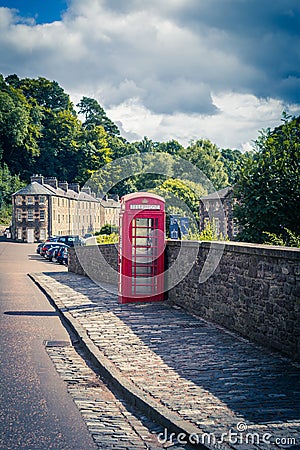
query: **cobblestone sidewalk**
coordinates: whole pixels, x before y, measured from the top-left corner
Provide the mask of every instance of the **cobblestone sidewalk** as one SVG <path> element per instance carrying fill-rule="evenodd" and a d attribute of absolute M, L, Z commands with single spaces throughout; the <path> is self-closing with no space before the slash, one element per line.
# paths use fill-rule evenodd
<path fill-rule="evenodd" d="M 122 450 L 144 450 L 142 449 L 154 450 L 163 449 L 163 445 L 160 445 L 157 435 L 163 432 L 163 428 L 156 425 L 140 414 L 123 401 L 119 400 L 96 374 L 93 368 L 89 367 L 85 361 L 80 349 L 69 345 L 62 345 L 50 342 L 46 344 L 46 350 L 54 365 L 57 371 L 66 383 L 69 392 L 80 411 L 87 426 L 99 450 L 109 450 L 113 449 Z M 176 446 L 176 450 L 182 450 L 185 448 Z"/>
<path fill-rule="evenodd" d="M 212 324 L 163 303 L 118 304 L 116 295 L 108 293 L 87 278 L 70 273 L 31 274 L 35 282 L 43 288 L 61 311 L 86 340 L 98 358 L 115 377 L 161 416 L 165 416 L 175 428 L 183 431 L 186 439 L 204 443 L 208 448 L 241 449 L 300 448 L 300 390 L 299 367 L 286 359 L 264 350 Z"/>

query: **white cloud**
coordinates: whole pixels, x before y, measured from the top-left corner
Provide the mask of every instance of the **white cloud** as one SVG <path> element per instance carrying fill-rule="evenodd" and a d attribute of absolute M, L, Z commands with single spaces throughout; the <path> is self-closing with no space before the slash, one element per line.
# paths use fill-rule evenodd
<path fill-rule="evenodd" d="M 231 4 L 231 16 L 220 0 L 213 0 L 212 5 L 194 0 L 170 0 L 145 2 L 141 0 L 70 0 L 68 8 L 61 21 L 40 25 L 20 20 L 16 13 L 6 8 L 0 8 L 0 71 L 5 75 L 16 73 L 21 77 L 33 77 L 42 76 L 57 80 L 68 93 L 74 93 L 75 105 L 82 95 L 95 97 L 116 122 L 121 122 L 126 136 L 133 138 L 147 136 L 156 140 L 177 139 L 185 145 L 189 140 L 201 137 L 208 138 L 221 147 L 232 147 L 245 148 L 249 142 L 257 137 L 257 129 L 279 125 L 282 110 L 289 110 L 299 114 L 296 97 L 293 105 L 292 96 L 300 80 L 296 75 L 298 68 L 295 54 L 284 64 L 272 65 L 276 60 L 276 50 L 288 54 L 285 41 L 264 56 L 260 50 L 260 41 L 266 50 L 270 49 L 273 41 L 277 43 L 283 32 L 276 36 L 276 24 L 271 24 L 272 11 L 254 23 L 255 10 L 252 19 L 253 33 L 245 33 L 246 19 L 243 15 L 243 9 Z M 278 78 L 277 66 L 283 66 L 287 72 L 282 79 Z M 251 7 L 243 5 L 247 12 L 247 20 L 251 18 Z M 275 5 L 273 14 L 276 19 L 281 10 Z M 264 20 L 269 33 L 263 38 Z M 291 39 L 287 39 L 287 44 L 292 50 Z M 288 99 L 287 104 L 284 99 L 285 92 Z M 295 71 L 291 70 L 293 60 Z M 216 4 L 219 8 L 216 16 Z"/>
<path fill-rule="evenodd" d="M 140 138 L 146 136 L 153 140 L 168 140 L 175 139 L 185 146 L 193 139 L 203 138 L 211 140 L 221 148 L 237 148 L 245 150 L 252 148 L 252 143 L 258 136 L 258 131 L 269 127 L 272 128 L 279 125 L 283 111 L 287 110 L 282 102 L 273 99 L 265 100 L 259 100 L 254 95 L 244 94 L 225 93 L 212 96 L 213 102 L 220 112 L 212 116 L 206 116 L 195 114 L 190 115 L 179 113 L 171 115 L 153 114 L 136 100 L 125 102 L 107 111 L 112 120 L 119 120 L 126 133 L 133 133 Z M 294 105 L 288 111 L 293 114 L 300 114 L 300 108 Z"/>

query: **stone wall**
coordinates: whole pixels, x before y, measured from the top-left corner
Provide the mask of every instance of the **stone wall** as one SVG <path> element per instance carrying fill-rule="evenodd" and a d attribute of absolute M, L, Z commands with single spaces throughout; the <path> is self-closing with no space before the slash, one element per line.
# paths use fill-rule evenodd
<path fill-rule="evenodd" d="M 118 282 L 118 278 L 117 274 L 118 268 L 118 253 L 116 245 L 112 244 L 104 244 L 100 245 L 95 245 L 71 248 L 69 250 L 69 254 L 68 271 L 87 276 L 93 280 L 100 283 L 108 283 L 117 286 Z"/>
<path fill-rule="evenodd" d="M 168 302 L 218 324 L 264 346 L 278 351 L 294 359 L 300 360 L 300 249 L 294 249 L 239 243 L 218 243 L 183 241 L 169 241 L 166 248 L 166 264 L 167 268 L 166 283 L 169 287 Z M 89 276 L 96 281 L 117 285 L 117 252 L 116 245 L 103 245 L 77 248 L 70 251 L 69 271 Z M 208 272 L 203 274 L 202 269 L 209 253 L 212 257 L 209 265 L 204 267 Z M 202 280 L 210 272 L 214 272 L 206 281 Z M 219 259 L 219 263 L 214 270 L 214 266 Z M 203 276 L 199 281 L 201 271 Z"/>
<path fill-rule="evenodd" d="M 279 351 L 294 359 L 300 359 L 300 249 L 291 249 L 240 243 L 214 243 L 202 242 L 198 248 L 199 243 L 191 242 L 182 242 L 186 255 L 197 254 L 195 262 L 188 275 L 169 291 L 168 302 L 172 304 L 176 304 L 193 313 L 223 326 L 251 340 L 268 347 Z M 215 254 L 216 258 L 221 251 L 222 256 L 219 264 L 211 277 L 204 282 L 199 283 L 199 277 L 210 248 Z M 167 264 L 169 268 L 177 258 L 180 246 L 180 242 L 170 242 L 167 247 Z M 185 256 L 186 261 L 192 256 Z"/>

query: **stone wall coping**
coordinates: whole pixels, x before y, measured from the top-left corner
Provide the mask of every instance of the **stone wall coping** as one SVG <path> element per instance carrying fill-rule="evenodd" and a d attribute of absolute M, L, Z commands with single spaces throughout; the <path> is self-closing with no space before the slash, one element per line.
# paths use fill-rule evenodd
<path fill-rule="evenodd" d="M 300 248 L 296 248 L 275 246 L 267 245 L 246 243 L 242 242 L 214 241 L 196 241 L 188 240 L 184 241 L 174 240 L 166 240 L 167 246 L 176 247 L 180 246 L 191 247 L 195 247 L 195 246 L 209 249 L 212 246 L 217 249 L 220 248 L 221 251 L 224 247 L 224 251 L 228 251 L 236 253 L 241 253 L 251 255 L 265 256 L 269 257 L 291 259 L 300 260 Z M 96 247 L 104 247 L 108 248 L 114 246 L 116 247 L 116 244 L 97 244 Z M 93 248 L 96 246 L 92 246 L 80 247 L 83 248 Z"/>
<path fill-rule="evenodd" d="M 79 249 L 85 249 L 89 248 L 102 247 L 109 248 L 115 246 L 117 250 L 117 244 L 111 243 L 106 243 L 104 244 L 87 245 L 81 246 L 76 246 L 76 251 L 79 247 Z M 70 246 L 69 251 L 75 251 L 75 248 Z"/>
<path fill-rule="evenodd" d="M 291 259 L 295 259 L 300 261 L 300 248 L 296 248 L 286 247 L 267 245 L 247 243 L 242 242 L 214 241 L 183 241 L 167 240 L 167 245 L 174 247 L 181 245 L 188 247 L 199 246 L 203 248 L 208 248 L 208 249 L 212 246 L 216 248 L 220 247 L 220 250 L 223 246 L 225 251 L 229 251 L 237 253 L 243 253 L 261 256 L 265 256 L 279 258 Z"/>

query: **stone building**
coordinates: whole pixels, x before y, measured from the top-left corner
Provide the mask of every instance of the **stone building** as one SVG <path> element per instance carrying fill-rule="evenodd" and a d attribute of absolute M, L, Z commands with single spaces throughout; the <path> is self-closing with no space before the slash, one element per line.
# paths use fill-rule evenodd
<path fill-rule="evenodd" d="M 12 199 L 13 210 L 12 219 L 12 238 L 19 241 L 33 242 L 42 241 L 51 236 L 60 235 L 78 235 L 83 236 L 88 233 L 93 233 L 99 230 L 106 222 L 106 206 L 87 188 L 80 189 L 79 184 L 75 183 L 59 182 L 55 177 L 45 178 L 40 175 L 35 175 L 31 177 L 31 183 L 13 194 Z"/>
<path fill-rule="evenodd" d="M 100 200 L 102 207 L 103 205 L 104 215 L 104 223 L 107 224 L 114 226 L 118 226 L 119 224 L 120 205 L 119 198 L 115 199 L 105 196 L 102 200 Z"/>
<path fill-rule="evenodd" d="M 227 187 L 208 195 L 201 197 L 200 200 L 199 217 L 200 219 L 199 224 L 200 232 L 204 230 L 207 224 L 213 219 L 216 229 L 217 234 L 229 239 L 233 241 L 238 232 L 238 228 L 234 221 L 233 214 L 233 187 Z"/>

